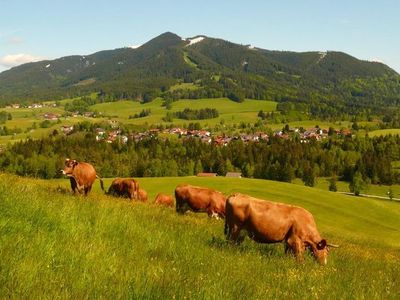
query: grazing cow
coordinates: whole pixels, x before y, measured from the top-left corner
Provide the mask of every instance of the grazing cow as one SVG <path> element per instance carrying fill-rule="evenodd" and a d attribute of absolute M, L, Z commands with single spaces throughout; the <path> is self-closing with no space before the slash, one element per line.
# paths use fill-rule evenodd
<path fill-rule="evenodd" d="M 138 198 L 139 184 L 135 179 L 129 178 L 118 178 L 114 179 L 109 188 L 107 194 L 115 196 L 123 197 L 127 197 L 132 200 Z"/>
<path fill-rule="evenodd" d="M 137 201 L 138 200 L 143 202 L 147 202 L 148 200 L 148 196 L 147 192 L 143 189 L 139 188 L 138 193 Z"/>
<path fill-rule="evenodd" d="M 61 170 L 63 174 L 69 177 L 70 179 L 71 188 L 74 193 L 81 193 L 83 192 L 85 196 L 90 192 L 93 184 L 96 178 L 99 178 L 102 190 L 103 189 L 104 191 L 104 187 L 102 179 L 96 175 L 96 172 L 94 168 L 91 164 L 83 162 L 77 162 L 76 160 L 66 159 L 65 162 L 64 168 L 65 169 Z"/>
<path fill-rule="evenodd" d="M 255 241 L 261 243 L 268 243 L 285 242 L 286 252 L 292 251 L 300 262 L 303 258 L 303 254 L 308 247 L 311 250 L 316 260 L 321 264 L 326 264 L 328 252 L 326 239 L 322 239 L 318 231 L 312 214 L 303 208 L 289 205 L 261 200 L 245 195 L 237 193 L 228 197 L 226 204 L 225 235 L 227 239 L 236 242 L 240 242 L 244 239 L 239 239 L 239 234 L 242 228 L 247 230 L 249 237 Z M 336 247 L 335 245 L 328 245 Z"/>
<path fill-rule="evenodd" d="M 182 214 L 189 210 L 196 212 L 207 212 L 209 217 L 219 217 L 224 218 L 225 214 L 225 205 L 226 197 L 220 192 L 207 188 L 200 187 L 184 184 L 177 186 L 175 190 L 176 206 L 176 211 Z"/>
<path fill-rule="evenodd" d="M 155 204 L 162 205 L 170 207 L 173 207 L 174 203 L 173 198 L 172 196 L 161 193 L 158 193 L 155 199 Z"/>

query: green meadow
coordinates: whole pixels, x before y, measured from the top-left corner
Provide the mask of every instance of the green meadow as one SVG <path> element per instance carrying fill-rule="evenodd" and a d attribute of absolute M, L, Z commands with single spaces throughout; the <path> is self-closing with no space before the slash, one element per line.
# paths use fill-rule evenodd
<path fill-rule="evenodd" d="M 371 184 L 366 186 L 365 190 L 362 191 L 362 194 L 367 194 L 373 196 L 384 197 L 388 198 L 388 191 L 392 190 L 394 198 L 400 198 L 400 185 L 396 184 L 397 185 L 385 185 Z M 314 188 L 315 188 L 327 191 L 329 190 L 329 178 L 319 177 L 316 181 Z M 336 185 L 338 192 L 350 193 L 349 182 L 341 181 L 337 181 Z M 297 178 L 292 181 L 293 184 L 304 185 L 304 183 L 301 179 Z"/>
<path fill-rule="evenodd" d="M 166 114 L 184 110 L 186 108 L 196 109 L 207 108 L 215 108 L 219 113 L 219 117 L 211 119 L 201 120 L 186 120 L 175 118 L 171 119 L 174 125 L 182 127 L 194 122 L 199 123 L 201 127 L 208 129 L 220 131 L 224 129 L 225 126 L 234 125 L 238 126 L 242 123 L 248 124 L 253 124 L 259 119 L 257 115 L 260 110 L 267 112 L 276 112 L 276 102 L 264 100 L 257 100 L 247 99 L 241 103 L 234 102 L 226 98 L 208 99 L 198 99 L 194 100 L 184 99 L 172 103 L 170 111 L 163 106 L 163 101 L 160 97 L 151 102 L 142 104 L 140 102 L 127 100 L 114 102 L 102 103 L 91 106 L 91 110 L 99 112 L 99 117 L 95 118 L 79 116 L 77 117 L 62 117 L 57 121 L 51 121 L 51 125 L 46 128 L 41 128 L 41 123 L 45 120 L 43 116 L 46 113 L 55 113 L 61 115 L 65 113 L 64 108 L 65 104 L 75 99 L 67 99 L 59 101 L 60 106 L 56 107 L 30 108 L 6 108 L 1 110 L 12 114 L 12 120 L 7 120 L 4 125 L 11 130 L 17 128 L 22 131 L 18 133 L 0 137 L 0 144 L 5 144 L 29 138 L 39 138 L 47 136 L 55 130 L 60 131 L 61 125 L 72 125 L 81 122 L 87 121 L 92 123 L 106 121 L 110 119 L 126 124 L 130 124 L 138 127 L 164 125 L 170 125 L 171 123 L 164 120 Z M 337 129 L 347 128 L 351 127 L 351 122 L 346 121 L 328 122 L 323 122 L 315 120 L 290 121 L 288 124 L 291 128 L 297 127 L 310 128 L 317 125 L 323 128 L 333 127 Z M 196 85 L 181 83 L 173 87 L 173 89 L 195 89 Z M 273 130 L 277 130 L 281 129 L 285 126 L 286 122 L 281 123 L 269 123 L 266 125 Z M 398 133 L 398 130 L 390 129 L 392 130 L 377 131 L 369 132 L 370 136 L 381 134 Z M 135 114 L 139 114 L 143 110 L 151 110 L 150 115 L 140 118 L 132 118 Z"/>
<path fill-rule="evenodd" d="M 382 130 L 377 130 L 371 131 L 367 134 L 371 137 L 378 136 L 383 136 L 391 134 L 392 135 L 399 135 L 400 133 L 400 129 L 380 129 Z"/>
<path fill-rule="evenodd" d="M 135 101 L 123 101 L 108 103 L 97 104 L 92 106 L 93 110 L 100 112 L 104 115 L 111 116 L 117 116 L 121 119 L 125 119 L 125 122 L 138 125 L 145 123 L 150 124 L 169 124 L 162 120 L 168 112 L 182 111 L 186 108 L 196 109 L 207 108 L 216 108 L 220 114 L 219 118 L 202 120 L 185 120 L 174 118 L 173 122 L 177 124 L 187 124 L 193 122 L 198 122 L 203 126 L 214 126 L 222 121 L 226 124 L 237 124 L 241 122 L 250 123 L 254 123 L 257 119 L 257 115 L 260 110 L 267 112 L 276 111 L 276 102 L 261 100 L 255 100 L 247 99 L 241 103 L 234 102 L 226 98 L 211 99 L 181 100 L 172 103 L 172 107 L 169 111 L 162 106 L 162 100 L 159 98 L 149 103 L 141 104 Z M 149 116 L 135 119 L 128 118 L 136 113 L 140 113 L 143 109 L 150 109 L 151 113 Z"/>
<path fill-rule="evenodd" d="M 328 129 L 330 127 L 332 127 L 336 129 L 348 128 L 351 126 L 351 122 L 347 121 L 340 121 L 332 122 L 313 120 L 305 120 L 303 121 L 294 121 L 286 123 L 288 124 L 290 128 L 299 128 L 303 127 L 304 129 L 313 128 L 317 126 L 317 124 L 320 128 L 324 129 Z M 275 130 L 280 129 L 281 129 L 287 124 L 285 123 L 283 124 L 271 124 L 270 127 Z"/>
<path fill-rule="evenodd" d="M 219 117 L 214 119 L 200 120 L 186 120 L 174 118 L 172 122 L 178 126 L 195 122 L 199 122 L 203 127 L 212 128 L 218 124 L 238 124 L 242 122 L 252 124 L 258 119 L 257 115 L 260 110 L 267 112 L 276 111 L 276 102 L 261 100 L 255 100 L 247 99 L 242 103 L 237 103 L 225 98 L 214 99 L 180 100 L 172 103 L 171 111 L 162 106 L 163 99 L 159 98 L 149 103 L 142 104 L 137 101 L 125 101 L 111 102 L 93 105 L 91 109 L 99 113 L 101 117 L 93 118 L 80 116 L 76 117 L 61 117 L 59 121 L 51 121 L 51 125 L 46 128 L 41 128 L 40 124 L 45 120 L 43 116 L 46 113 L 55 113 L 61 115 L 65 113 L 64 108 L 65 104 L 75 99 L 66 99 L 58 102 L 61 106 L 57 107 L 31 108 L 6 108 L 2 110 L 12 114 L 12 120 L 7 121 L 5 125 L 10 129 L 19 128 L 22 132 L 11 135 L 0 137 L 0 144 L 17 141 L 28 138 L 39 138 L 47 136 L 52 133 L 55 129 L 60 131 L 61 125 L 72 125 L 83 121 L 96 122 L 100 122 L 111 119 L 126 124 L 141 126 L 145 125 L 154 126 L 161 124 L 167 125 L 172 124 L 163 120 L 168 112 L 174 112 L 183 110 L 186 108 L 198 109 L 203 108 L 213 108 L 217 109 L 219 113 Z M 151 111 L 151 115 L 141 118 L 129 118 L 147 109 Z M 181 84 L 174 88 L 178 88 L 182 85 L 186 88 L 191 88 L 187 84 Z"/>
<path fill-rule="evenodd" d="M 140 185 L 149 193 L 149 203 L 137 203 L 104 195 L 96 181 L 92 193 L 87 197 L 70 195 L 68 179 L 47 181 L 17 177 L 0 173 L 0 298 L 35 299 L 73 298 L 194 299 L 306 299 L 398 299 L 400 292 L 400 204 L 394 202 L 354 197 L 298 185 L 263 180 L 227 178 L 139 178 Z M 261 245 L 246 238 L 243 244 L 236 246 L 226 242 L 223 233 L 223 221 L 210 219 L 204 214 L 189 213 L 183 216 L 177 215 L 174 209 L 155 206 L 152 202 L 158 192 L 173 193 L 175 186 L 184 182 L 217 189 L 225 193 L 242 192 L 256 197 L 303 206 L 314 214 L 320 234 L 332 243 L 340 244 L 340 248 L 330 250 L 327 266 L 320 266 L 307 254 L 303 263 L 297 263 L 292 256 L 285 256 L 282 244 Z M 105 186 L 109 186 L 111 179 L 106 179 Z"/>

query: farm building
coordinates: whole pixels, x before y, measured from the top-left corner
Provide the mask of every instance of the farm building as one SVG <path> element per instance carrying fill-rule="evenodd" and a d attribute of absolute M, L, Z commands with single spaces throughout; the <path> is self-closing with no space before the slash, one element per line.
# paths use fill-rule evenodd
<path fill-rule="evenodd" d="M 199 173 L 198 172 L 197 177 L 216 177 L 217 175 L 217 173 L 205 173 L 201 172 L 203 173 Z"/>
<path fill-rule="evenodd" d="M 61 127 L 61 131 L 66 135 L 70 134 L 73 131 L 74 127 L 73 125 L 62 125 Z"/>
<path fill-rule="evenodd" d="M 58 120 L 59 116 L 59 115 L 51 113 L 47 113 L 43 115 L 44 118 L 48 120 Z"/>
<path fill-rule="evenodd" d="M 227 172 L 225 176 L 225 177 L 236 178 L 241 178 L 242 176 L 243 175 L 239 172 Z"/>

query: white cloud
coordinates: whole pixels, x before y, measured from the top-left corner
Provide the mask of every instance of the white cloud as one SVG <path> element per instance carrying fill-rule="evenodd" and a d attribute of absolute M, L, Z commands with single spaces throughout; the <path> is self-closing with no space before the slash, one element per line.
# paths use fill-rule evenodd
<path fill-rule="evenodd" d="M 127 47 L 134 49 L 141 47 L 139 46 L 142 46 L 142 44 L 137 44 L 139 45 L 132 45 Z"/>
<path fill-rule="evenodd" d="M 6 55 L 2 57 L 0 57 L 0 65 L 6 68 L 17 66 L 26 63 L 39 61 L 45 59 L 42 57 L 36 56 L 28 54 L 21 53 L 19 54 L 14 54 Z"/>

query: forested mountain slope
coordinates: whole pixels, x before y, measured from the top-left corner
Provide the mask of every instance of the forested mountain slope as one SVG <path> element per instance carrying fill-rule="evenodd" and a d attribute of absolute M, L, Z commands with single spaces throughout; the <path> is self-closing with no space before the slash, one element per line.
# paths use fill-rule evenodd
<path fill-rule="evenodd" d="M 285 51 L 273 51 L 236 44 L 220 39 L 199 36 L 189 39 L 183 39 L 174 33 L 166 32 L 135 49 L 125 48 L 103 51 L 85 56 L 69 56 L 50 61 L 44 61 L 25 64 L 0 73 L 0 103 L 4 105 L 17 101 L 27 102 L 80 96 L 95 92 L 106 101 L 113 101 L 119 99 L 135 99 L 147 102 L 159 96 L 171 100 L 184 98 L 206 98 L 226 97 L 239 102 L 245 98 L 268 99 L 292 104 L 282 110 L 297 109 L 324 117 L 344 113 L 366 113 L 382 109 L 395 108 L 400 101 L 400 77 L 395 71 L 382 63 L 363 61 L 341 52 L 308 52 L 300 53 Z M 168 89 L 179 82 L 194 83 L 199 88 L 189 91 Z M 297 108 L 292 106 L 301 104 Z"/>

